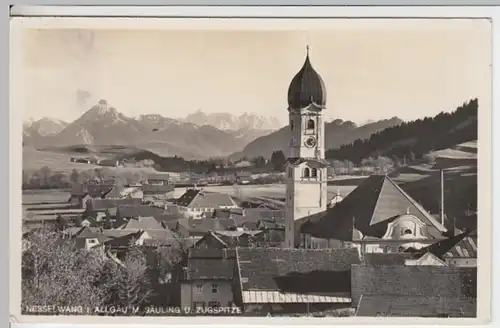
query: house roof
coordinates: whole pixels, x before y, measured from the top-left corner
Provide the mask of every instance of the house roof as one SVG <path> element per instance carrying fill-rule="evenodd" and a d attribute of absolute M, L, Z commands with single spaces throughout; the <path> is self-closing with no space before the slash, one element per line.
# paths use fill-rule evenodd
<path fill-rule="evenodd" d="M 123 229 L 128 230 L 134 229 L 145 230 L 164 230 L 164 228 L 154 217 L 148 216 L 149 217 L 145 217 L 131 218 L 127 223 Z"/>
<path fill-rule="evenodd" d="M 295 165 L 293 166 L 299 165 L 303 163 L 307 163 L 307 166 L 311 168 L 317 168 L 317 169 L 326 167 L 330 164 L 325 160 L 321 159 L 316 159 L 296 158 L 291 157 L 287 159 L 287 165 Z"/>
<path fill-rule="evenodd" d="M 457 258 L 477 258 L 477 234 L 473 231 L 467 231 L 462 233 L 444 240 L 440 241 L 429 246 L 421 250 L 430 252 L 435 255 L 441 259 L 448 257 Z"/>
<path fill-rule="evenodd" d="M 114 186 L 111 190 L 104 195 L 105 198 L 122 198 L 122 192 L 123 192 L 125 188 L 123 187 L 118 186 Z"/>
<path fill-rule="evenodd" d="M 125 236 L 136 233 L 140 232 L 140 230 L 138 229 L 127 229 L 129 230 L 123 229 L 104 229 L 102 233 L 102 234 L 111 238 L 116 238 Z"/>
<path fill-rule="evenodd" d="M 361 294 L 408 296 L 443 297 L 477 297 L 477 268 L 468 268 L 445 266 L 384 266 L 362 265 L 353 265 L 351 272 L 352 278 Z"/>
<path fill-rule="evenodd" d="M 142 234 L 147 233 L 148 236 L 152 238 L 155 242 L 158 242 L 162 244 L 167 244 L 178 239 L 174 232 L 169 229 L 155 229 L 153 230 L 145 230 Z"/>
<path fill-rule="evenodd" d="M 386 232 L 388 224 L 400 216 L 407 214 L 413 215 L 425 224 L 424 232 L 430 238 L 436 239 L 441 238 L 446 229 L 392 180 L 387 175 L 371 175 L 362 182 L 358 187 L 345 197 L 343 201 L 323 212 L 312 215 L 299 220 L 300 231 L 316 237 L 349 241 L 353 240 L 353 227 L 357 229 L 365 236 L 381 238 Z"/>
<path fill-rule="evenodd" d="M 199 220 L 183 218 L 178 220 L 178 225 L 182 226 L 192 235 L 203 235 L 210 231 L 217 231 L 226 230 L 232 226 L 232 220 L 224 220 L 209 218 Z"/>
<path fill-rule="evenodd" d="M 475 298 L 457 297 L 443 297 L 435 296 L 431 297 L 425 296 L 406 296 L 384 295 L 373 295 L 363 294 L 356 312 L 356 316 L 365 317 L 385 316 L 400 317 L 437 317 L 443 315 L 450 317 L 476 317 L 477 309 L 477 302 Z"/>
<path fill-rule="evenodd" d="M 194 249 L 189 250 L 186 276 L 186 280 L 213 280 L 217 279 L 232 280 L 236 270 L 236 251 L 224 249 L 223 250 L 213 249 Z"/>
<path fill-rule="evenodd" d="M 118 205 L 116 216 L 120 218 L 131 218 L 151 216 L 159 216 L 167 213 L 166 212 L 165 209 L 160 208 L 147 205 L 129 206 L 131 205 Z"/>
<path fill-rule="evenodd" d="M 92 199 L 88 201 L 91 203 L 91 206 L 94 211 L 105 210 L 109 209 L 116 208 L 121 205 L 124 205 L 139 206 L 142 204 L 142 200 L 139 198 L 127 198 L 125 199 Z"/>
<path fill-rule="evenodd" d="M 99 228 L 96 229 L 96 228 L 93 229 L 89 227 L 82 227 L 80 231 L 77 232 L 74 236 L 77 238 L 98 238 L 99 233 Z"/>
<path fill-rule="evenodd" d="M 360 264 L 359 252 L 355 248 L 341 249 L 292 249 L 270 248 L 238 248 L 238 254 L 243 290 L 278 290 L 297 293 L 306 292 L 345 292 L 350 291 L 350 278 L 343 275 L 350 270 L 351 264 Z M 332 284 L 331 280 L 339 283 Z"/>
<path fill-rule="evenodd" d="M 223 206 L 232 206 L 237 205 L 230 196 L 226 194 L 205 191 L 201 190 L 191 189 L 185 192 L 176 202 L 178 205 L 186 207 L 195 208 L 215 208 Z"/>
<path fill-rule="evenodd" d="M 129 233 L 124 235 L 107 240 L 105 243 L 106 246 L 119 247 L 128 247 L 132 241 L 139 239 L 141 234 L 143 234 L 139 231 L 135 232 L 130 232 L 129 230 Z"/>

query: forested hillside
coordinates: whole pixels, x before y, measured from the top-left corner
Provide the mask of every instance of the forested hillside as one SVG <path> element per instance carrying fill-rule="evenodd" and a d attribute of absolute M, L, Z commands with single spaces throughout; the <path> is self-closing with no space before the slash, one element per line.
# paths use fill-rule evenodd
<path fill-rule="evenodd" d="M 448 113 L 443 112 L 432 118 L 428 117 L 409 122 L 405 122 L 399 125 L 382 130 L 371 135 L 369 139 L 358 139 L 350 144 L 344 145 L 337 149 L 331 149 L 326 152 L 327 159 L 348 160 L 357 165 L 365 158 L 384 156 L 392 158 L 419 158 L 430 151 L 448 148 L 467 141 L 477 140 L 478 126 L 478 99 L 472 99 L 456 109 L 454 112 Z"/>

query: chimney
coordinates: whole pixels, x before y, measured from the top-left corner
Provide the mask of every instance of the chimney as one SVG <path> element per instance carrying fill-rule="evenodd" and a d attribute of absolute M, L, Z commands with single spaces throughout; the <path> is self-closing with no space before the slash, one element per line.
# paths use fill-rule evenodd
<path fill-rule="evenodd" d="M 440 172 L 440 199 L 441 197 L 440 204 L 440 220 L 442 225 L 444 226 L 444 169 L 441 169 Z"/>

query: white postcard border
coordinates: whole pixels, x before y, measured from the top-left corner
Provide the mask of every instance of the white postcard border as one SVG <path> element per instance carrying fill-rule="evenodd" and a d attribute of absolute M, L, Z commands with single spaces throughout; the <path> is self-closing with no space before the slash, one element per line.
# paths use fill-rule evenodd
<path fill-rule="evenodd" d="M 440 324 L 445 325 L 471 325 L 487 323 L 491 315 L 491 266 L 492 196 L 491 192 L 492 180 L 492 128 L 492 110 L 484 110 L 479 112 L 479 122 L 478 159 L 480 167 L 478 174 L 478 211 L 481 218 L 478 223 L 481 251 L 478 257 L 478 280 L 482 288 L 478 288 L 478 319 L 400 318 L 266 318 L 232 317 L 227 318 L 213 317 L 168 317 L 156 318 L 57 316 L 50 317 L 38 316 L 21 316 L 20 311 L 21 261 L 20 257 L 21 241 L 21 182 L 22 142 L 22 112 L 22 87 L 15 74 L 20 68 L 20 62 L 22 47 L 22 39 L 19 32 L 24 28 L 124 28 L 163 29 L 167 28 L 192 29 L 326 29 L 331 21 L 327 19 L 205 19 L 174 18 L 170 19 L 152 18 L 52 18 L 32 17 L 30 18 L 15 18 L 11 20 L 10 75 L 10 146 L 9 151 L 10 173 L 9 177 L 10 203 L 9 227 L 10 231 L 9 254 L 10 293 L 9 306 L 12 323 L 62 324 L 67 323 L 90 324 L 110 324 L 114 325 L 135 324 L 183 325 L 187 324 L 206 325 L 216 324 L 221 325 L 314 325 L 319 326 L 336 324 L 349 325 L 406 325 L 410 324 L 417 325 Z M 493 17 L 493 53 L 500 53 L 500 8 L 492 7 L 361 7 L 338 7 L 308 8 L 307 10 L 323 17 L 461 17 Z M 273 12 L 274 17 L 289 15 L 294 16 L 291 10 L 283 10 L 278 7 L 265 7 L 266 13 Z M 481 100 L 481 107 L 490 109 L 493 95 L 490 91 L 489 99 Z M 235 16 L 235 10 L 248 14 L 250 9 L 232 8 L 225 15 Z M 495 65 L 494 86 L 500 78 L 499 70 Z M 136 15 L 140 16 L 141 12 L 137 10 Z M 305 8 L 298 8 L 302 13 Z M 26 327 L 34 327 L 31 325 L 22 325 Z M 261 8 L 257 13 L 263 13 Z"/>

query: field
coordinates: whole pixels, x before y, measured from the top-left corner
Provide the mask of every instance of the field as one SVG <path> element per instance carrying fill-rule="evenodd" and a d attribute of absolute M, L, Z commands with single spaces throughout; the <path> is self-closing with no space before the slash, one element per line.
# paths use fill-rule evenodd
<path fill-rule="evenodd" d="M 285 194 L 285 184 L 273 184 L 271 185 L 251 185 L 229 186 L 208 186 L 203 188 L 204 190 L 228 194 L 232 196 L 240 197 L 247 197 L 282 198 Z M 65 202 L 69 199 L 70 193 L 66 191 L 56 190 L 42 190 L 36 191 L 23 192 L 22 200 L 23 204 L 46 203 L 58 203 Z M 328 186 L 328 195 L 329 199 L 333 198 L 337 193 L 337 191 L 344 197 L 353 190 L 356 186 Z M 186 188 L 176 188 L 174 195 L 174 197 L 178 197 L 185 192 Z"/>
<path fill-rule="evenodd" d="M 39 190 L 33 191 L 24 191 L 22 195 L 22 203 L 25 204 L 48 203 L 60 203 L 67 202 L 70 196 L 70 192 L 59 190 Z"/>
<path fill-rule="evenodd" d="M 47 166 L 57 172 L 69 172 L 75 169 L 80 170 L 88 170 L 102 167 L 102 166 L 90 164 L 72 162 L 70 161 L 71 157 L 87 157 L 93 154 L 69 153 L 70 152 L 42 150 L 43 151 L 28 147 L 23 147 L 23 170 L 37 170 L 44 166 Z M 121 167 L 117 168 L 111 167 L 106 167 L 114 171 L 118 174 L 121 172 L 141 171 L 142 172 L 155 172 L 155 170 L 151 168 L 127 167 Z"/>

